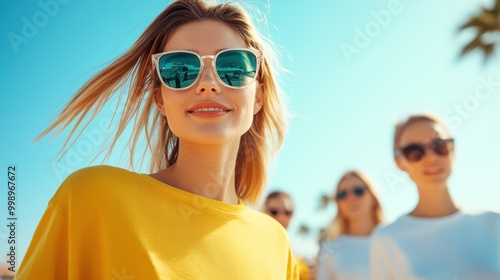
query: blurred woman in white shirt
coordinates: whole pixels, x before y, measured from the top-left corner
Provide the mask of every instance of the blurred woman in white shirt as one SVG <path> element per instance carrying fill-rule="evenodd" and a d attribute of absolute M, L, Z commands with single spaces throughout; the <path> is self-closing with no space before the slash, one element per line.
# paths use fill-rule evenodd
<path fill-rule="evenodd" d="M 448 188 L 448 179 L 451 175 L 455 149 L 453 139 L 442 121 L 431 115 L 415 115 L 396 126 L 394 141 L 394 154 L 396 163 L 401 170 L 407 173 L 416 186 L 419 194 L 419 200 L 416 206 L 410 213 L 399 218 L 393 223 L 377 229 L 373 234 L 371 248 L 371 265 L 372 279 L 380 280 L 389 279 L 479 279 L 483 280 L 500 279 L 500 214 L 493 212 L 474 212 L 461 210 L 453 201 Z"/>
<path fill-rule="evenodd" d="M 327 241 L 322 243 L 319 255 L 317 261 L 317 274 L 318 280 L 344 279 L 355 280 L 362 280 L 369 279 L 369 275 L 370 271 L 369 267 L 370 263 L 369 258 L 370 236 L 375 227 L 382 221 L 382 212 L 380 204 L 374 191 L 373 185 L 366 175 L 358 171 L 349 171 L 342 176 L 337 185 L 334 195 L 334 199 L 338 207 L 338 211 L 336 216 L 327 230 Z"/>

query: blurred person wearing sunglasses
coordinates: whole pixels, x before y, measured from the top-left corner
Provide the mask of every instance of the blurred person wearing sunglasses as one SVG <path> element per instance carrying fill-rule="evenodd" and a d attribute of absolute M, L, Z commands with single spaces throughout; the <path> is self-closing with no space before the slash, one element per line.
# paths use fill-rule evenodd
<path fill-rule="evenodd" d="M 274 218 L 276 220 L 286 229 L 288 229 L 289 224 L 292 218 L 294 209 L 294 205 L 293 201 L 291 197 L 288 193 L 281 191 L 274 191 L 267 195 L 264 203 L 263 212 Z"/>
<path fill-rule="evenodd" d="M 372 279 L 479 279 L 483 280 L 500 279 L 500 214 L 492 212 L 466 211 L 458 207 L 453 200 L 448 189 L 448 180 L 451 174 L 455 150 L 454 141 L 444 123 L 433 115 L 414 115 L 396 126 L 394 140 L 394 155 L 397 166 L 408 175 L 417 187 L 419 198 L 417 205 L 410 213 L 399 218 L 393 223 L 377 229 L 373 235 L 371 247 L 371 265 Z"/>
<path fill-rule="evenodd" d="M 317 260 L 317 265 L 318 269 L 317 274 L 318 280 L 328 280 L 332 279 L 347 280 L 360 280 L 369 279 L 370 267 L 369 255 L 370 243 L 370 236 L 375 227 L 382 222 L 382 210 L 378 198 L 374 191 L 374 186 L 365 174 L 358 171 L 349 171 L 344 174 L 339 181 L 335 189 L 334 198 L 338 208 L 337 214 L 328 228 L 326 232 L 326 241 L 322 243 Z"/>
<path fill-rule="evenodd" d="M 294 203 L 291 196 L 287 193 L 282 191 L 275 191 L 268 194 L 264 202 L 263 208 L 263 212 L 274 218 L 278 222 L 287 230 L 293 216 L 294 210 Z M 308 264 L 301 258 L 296 256 L 297 263 L 299 271 L 299 280 L 307 280 L 311 279 Z"/>
<path fill-rule="evenodd" d="M 298 279 L 298 272 L 286 231 L 271 218 L 247 205 L 257 201 L 265 185 L 269 155 L 276 151 L 283 140 L 285 122 L 279 87 L 274 78 L 276 74 L 275 54 L 254 26 L 248 14 L 239 5 L 227 3 L 217 5 L 198 0 L 179 0 L 172 3 L 150 24 L 131 49 L 83 86 L 42 136 L 55 129 L 59 131 L 74 123 L 78 126 L 82 119 L 91 120 L 122 85 L 130 85 L 129 92 L 122 92 L 127 101 L 113 139 L 113 145 L 127 125 L 133 129 L 129 144 L 132 163 L 137 140 L 145 140 L 147 145 L 141 156 L 149 152 L 151 156 L 151 174 L 143 174 L 109 166 L 89 167 L 76 172 L 68 177 L 51 200 L 33 237 L 16 279 L 166 279 Z"/>

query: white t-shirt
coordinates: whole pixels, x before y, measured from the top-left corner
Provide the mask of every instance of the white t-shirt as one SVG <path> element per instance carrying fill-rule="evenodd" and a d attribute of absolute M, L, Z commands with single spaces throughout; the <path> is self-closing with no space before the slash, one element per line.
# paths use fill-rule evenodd
<path fill-rule="evenodd" d="M 344 280 L 364 280 L 369 279 L 370 265 L 369 259 L 370 241 L 369 237 L 365 237 L 348 235 L 341 235 L 336 238 L 328 242 L 324 242 L 321 246 L 317 261 L 317 280 Z"/>
<path fill-rule="evenodd" d="M 403 279 L 407 280 L 418 279 L 460 280 L 473 279 L 487 280 L 491 279 L 500 280 L 500 214 L 492 212 L 480 212 L 472 213 L 459 211 L 451 215 L 437 218 L 420 218 L 407 215 L 401 217 L 391 224 L 377 228 L 372 236 L 371 249 L 371 269 L 372 279 L 380 280 L 389 279 Z"/>

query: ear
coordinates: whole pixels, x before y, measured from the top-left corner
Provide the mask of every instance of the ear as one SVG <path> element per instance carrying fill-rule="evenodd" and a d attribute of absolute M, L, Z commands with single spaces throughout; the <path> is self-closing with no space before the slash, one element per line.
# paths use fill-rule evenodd
<path fill-rule="evenodd" d="M 260 83 L 259 83 L 257 87 L 256 94 L 254 102 L 254 106 L 253 113 L 254 115 L 258 113 L 261 109 L 263 105 L 262 102 L 262 97 L 264 89 L 264 85 Z"/>
<path fill-rule="evenodd" d="M 156 87 L 153 91 L 153 93 L 152 95 L 157 108 L 163 116 L 166 116 L 166 113 L 164 104 L 163 99 L 161 93 L 161 86 L 158 86 L 160 87 Z"/>

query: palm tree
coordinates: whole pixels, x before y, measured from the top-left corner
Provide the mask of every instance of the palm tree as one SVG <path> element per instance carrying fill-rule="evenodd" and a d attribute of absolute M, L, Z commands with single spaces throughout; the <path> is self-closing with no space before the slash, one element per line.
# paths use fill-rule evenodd
<path fill-rule="evenodd" d="M 323 194 L 320 199 L 319 209 L 324 210 L 322 209 L 326 209 L 333 201 L 333 198 L 329 195 Z"/>
<path fill-rule="evenodd" d="M 475 37 L 465 46 L 463 48 L 461 54 L 463 56 L 475 49 L 481 50 L 484 54 L 485 59 L 487 59 L 493 55 L 496 44 L 500 45 L 500 0 L 495 0 L 493 8 L 487 8 L 483 7 L 480 13 L 471 17 L 467 22 L 460 26 L 460 31 L 471 27 L 476 29 L 477 33 Z"/>
<path fill-rule="evenodd" d="M 300 224 L 299 231 L 298 229 L 299 233 L 299 234 L 304 235 L 308 235 L 311 231 L 311 230 L 308 225 L 302 224 L 301 226 Z"/>

